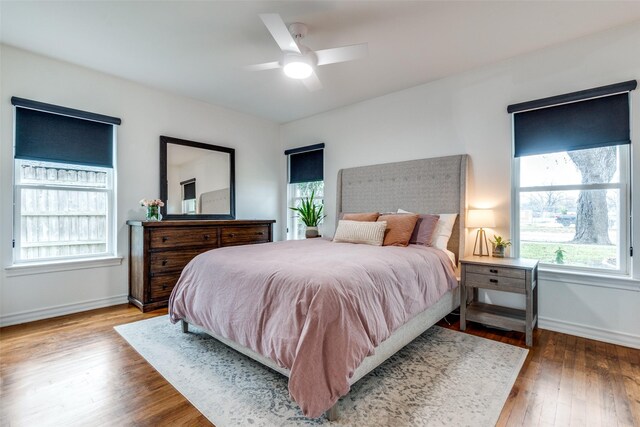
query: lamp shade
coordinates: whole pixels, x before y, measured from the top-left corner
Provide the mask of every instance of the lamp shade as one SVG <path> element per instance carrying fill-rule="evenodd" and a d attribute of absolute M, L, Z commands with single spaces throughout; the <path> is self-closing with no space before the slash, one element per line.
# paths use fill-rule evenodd
<path fill-rule="evenodd" d="M 495 218 L 494 211 L 490 209 L 470 209 L 467 213 L 467 222 L 466 224 L 467 228 L 491 228 L 496 226 L 495 222 Z"/>

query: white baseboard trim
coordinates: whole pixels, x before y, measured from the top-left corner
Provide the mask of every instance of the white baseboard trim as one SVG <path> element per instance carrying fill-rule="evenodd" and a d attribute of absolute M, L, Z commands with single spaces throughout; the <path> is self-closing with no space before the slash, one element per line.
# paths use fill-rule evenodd
<path fill-rule="evenodd" d="M 123 304 L 128 302 L 128 295 L 120 295 L 79 302 L 67 304 L 10 314 L 0 316 L 0 325 L 1 327 L 19 324 L 39 320 L 65 315 L 114 305 Z"/>
<path fill-rule="evenodd" d="M 562 320 L 540 317 L 538 324 L 540 328 L 562 333 L 605 342 L 633 348 L 640 349 L 640 335 L 636 335 L 627 333 L 608 330 L 587 325 L 564 321 Z"/>

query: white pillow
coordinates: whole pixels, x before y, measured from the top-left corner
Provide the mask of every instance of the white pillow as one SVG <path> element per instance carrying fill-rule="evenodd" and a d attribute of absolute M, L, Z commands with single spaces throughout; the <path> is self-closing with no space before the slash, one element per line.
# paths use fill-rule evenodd
<path fill-rule="evenodd" d="M 451 236 L 453 227 L 458 214 L 439 214 L 439 219 L 435 228 L 432 238 L 430 246 L 442 250 L 447 250 L 448 242 Z M 400 209 L 398 209 L 397 213 L 413 213 Z"/>
<path fill-rule="evenodd" d="M 340 220 L 333 239 L 334 242 L 367 244 L 378 246 L 382 246 L 384 239 L 384 235 L 387 225 L 387 221 L 369 222 L 344 220 Z"/>

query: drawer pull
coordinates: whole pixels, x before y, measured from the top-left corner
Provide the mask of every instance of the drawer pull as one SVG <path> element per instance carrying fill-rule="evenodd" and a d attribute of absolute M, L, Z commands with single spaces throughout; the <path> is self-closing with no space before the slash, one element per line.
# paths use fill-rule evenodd
<path fill-rule="evenodd" d="M 496 269 L 490 269 L 489 271 L 492 273 L 497 274 L 498 272 L 498 270 Z"/>
<path fill-rule="evenodd" d="M 164 259 L 161 264 L 162 266 L 166 266 L 168 261 L 166 260 L 168 259 Z"/>
<path fill-rule="evenodd" d="M 208 240 L 210 239 L 210 235 L 208 234 L 207 234 L 203 236 L 204 238 L 204 240 Z"/>
<path fill-rule="evenodd" d="M 230 233 L 229 236 L 229 237 L 234 238 L 235 236 L 235 234 L 234 233 Z"/>
<path fill-rule="evenodd" d="M 492 283 L 498 283 L 498 280 L 496 279 L 490 279 L 488 280 Z"/>
<path fill-rule="evenodd" d="M 264 235 L 264 232 L 262 231 L 255 233 L 258 235 Z"/>
<path fill-rule="evenodd" d="M 162 285 L 162 290 L 166 290 L 167 289 L 167 285 L 165 284 Z"/>
<path fill-rule="evenodd" d="M 162 238 L 162 242 L 167 242 L 169 239 L 169 237 L 167 236 L 163 236 Z"/>

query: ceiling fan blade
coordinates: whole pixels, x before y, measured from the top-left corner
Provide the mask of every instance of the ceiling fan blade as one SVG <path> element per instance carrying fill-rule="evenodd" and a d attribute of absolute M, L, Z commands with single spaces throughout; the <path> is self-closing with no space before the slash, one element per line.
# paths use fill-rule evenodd
<path fill-rule="evenodd" d="M 368 43 L 364 43 L 355 45 L 319 50 L 315 51 L 318 60 L 317 65 L 322 65 L 342 62 L 365 58 L 368 54 Z"/>
<path fill-rule="evenodd" d="M 261 14 L 259 15 L 265 25 L 282 51 L 287 51 L 301 53 L 300 49 L 279 14 L 273 13 L 268 14 Z"/>
<path fill-rule="evenodd" d="M 244 68 L 249 71 L 257 71 L 268 70 L 272 69 L 279 68 L 281 67 L 280 62 L 276 61 L 272 62 L 263 63 L 245 66 Z"/>
<path fill-rule="evenodd" d="M 322 84 L 317 76 L 315 72 L 314 72 L 307 78 L 302 80 L 302 83 L 306 86 L 309 91 L 316 91 L 322 89 Z"/>

